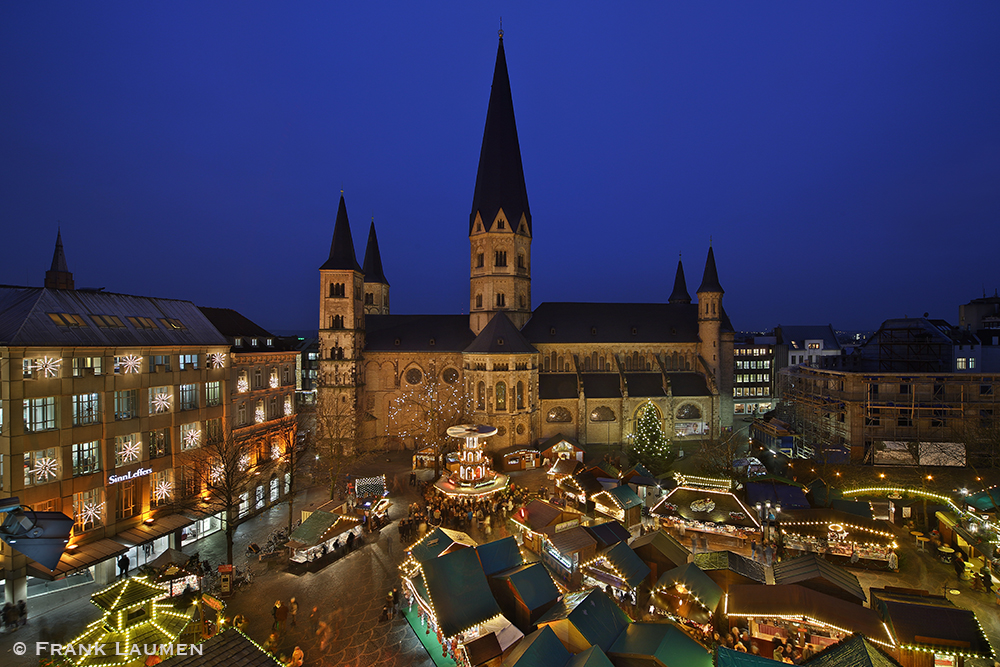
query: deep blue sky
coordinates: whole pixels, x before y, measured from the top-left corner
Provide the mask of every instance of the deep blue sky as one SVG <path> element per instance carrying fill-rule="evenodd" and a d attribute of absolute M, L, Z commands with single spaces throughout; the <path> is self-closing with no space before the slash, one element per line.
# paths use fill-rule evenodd
<path fill-rule="evenodd" d="M 1000 284 L 1000 2 L 933 2 L 838 3 L 497 3 L 11 2 L 0 4 L 0 220 L 4 248 L 0 283 L 41 285 L 59 222 L 76 284 L 235 308 L 271 330 L 317 327 L 318 269 L 328 252 L 340 189 L 345 190 L 359 262 L 374 212 L 395 313 L 467 313 L 469 249 L 466 235 L 501 15 L 533 223 L 533 301 L 664 301 L 671 290 L 677 255 L 682 252 L 692 293 L 699 283 L 711 236 L 728 311 L 738 330 L 828 322 L 839 328 L 875 328 L 884 318 L 924 313 L 957 321 L 957 306 Z"/>

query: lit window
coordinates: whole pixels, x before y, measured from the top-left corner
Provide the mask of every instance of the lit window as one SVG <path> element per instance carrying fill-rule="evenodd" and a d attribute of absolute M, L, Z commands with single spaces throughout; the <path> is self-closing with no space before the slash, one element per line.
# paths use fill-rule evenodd
<path fill-rule="evenodd" d="M 99 395 L 96 393 L 73 395 L 72 400 L 73 426 L 79 426 L 97 423 L 100 421 L 99 400 Z"/>
<path fill-rule="evenodd" d="M 49 430 L 56 428 L 56 397 L 46 397 L 35 399 L 25 399 L 23 402 L 23 409 L 24 425 L 25 431 L 33 432 Z"/>
<path fill-rule="evenodd" d="M 98 440 L 86 443 L 72 444 L 72 453 L 73 477 L 95 473 L 100 471 L 100 448 Z"/>

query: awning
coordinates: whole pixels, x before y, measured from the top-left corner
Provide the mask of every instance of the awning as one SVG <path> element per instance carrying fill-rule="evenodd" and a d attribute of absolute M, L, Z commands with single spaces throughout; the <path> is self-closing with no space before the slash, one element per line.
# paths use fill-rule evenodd
<path fill-rule="evenodd" d="M 52 571 L 38 563 L 29 559 L 27 565 L 30 574 L 41 579 L 52 581 L 87 568 L 97 563 L 111 558 L 115 558 L 127 551 L 127 547 L 111 539 L 103 539 L 98 541 L 79 545 L 74 548 L 64 550 L 56 569 Z"/>
<path fill-rule="evenodd" d="M 117 534 L 112 538 L 122 544 L 129 546 L 138 546 L 169 534 L 179 529 L 192 525 L 195 521 L 181 514 L 173 514 L 156 518 L 152 524 L 148 525 L 141 523 L 135 527 Z"/>

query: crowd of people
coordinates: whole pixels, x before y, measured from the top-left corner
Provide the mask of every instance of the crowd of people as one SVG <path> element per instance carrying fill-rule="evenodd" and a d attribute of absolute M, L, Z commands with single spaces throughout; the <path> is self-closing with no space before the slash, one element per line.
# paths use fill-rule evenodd
<path fill-rule="evenodd" d="M 422 482 L 422 501 L 409 504 L 407 516 L 400 521 L 399 529 L 401 542 L 405 545 L 411 544 L 422 536 L 432 527 L 443 527 L 470 533 L 475 533 L 489 540 L 496 530 L 500 536 L 505 534 L 505 521 L 515 509 L 531 500 L 531 493 L 525 488 L 512 483 L 503 489 L 487 496 L 475 497 L 447 496 L 437 491 L 432 484 Z"/>
<path fill-rule="evenodd" d="M 2 612 L 2 620 L 5 631 L 11 632 L 27 624 L 27 608 L 25 600 L 21 600 L 16 604 L 8 602 L 4 605 Z"/>

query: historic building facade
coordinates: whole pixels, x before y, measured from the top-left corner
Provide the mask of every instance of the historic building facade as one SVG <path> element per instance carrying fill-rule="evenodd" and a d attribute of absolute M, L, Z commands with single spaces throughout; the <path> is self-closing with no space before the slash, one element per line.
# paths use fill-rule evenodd
<path fill-rule="evenodd" d="M 373 221 L 362 268 L 358 263 L 343 195 L 340 200 L 329 258 L 321 267 L 320 322 L 319 416 L 326 414 L 338 438 L 352 429 L 362 437 L 410 448 L 435 442 L 448 425 L 469 420 L 498 427 L 488 446 L 494 449 L 530 444 L 559 433 L 592 443 L 627 442 L 638 410 L 651 402 L 659 412 L 666 433 L 677 440 L 717 438 L 731 428 L 733 413 L 733 327 L 726 314 L 714 254 L 710 247 L 694 304 L 687 288 L 682 264 L 678 262 L 671 295 L 662 303 L 531 303 L 531 275 L 533 224 L 527 196 L 501 33 L 469 223 L 470 263 L 470 315 L 394 315 L 389 313 L 389 285 L 383 270 Z"/>

